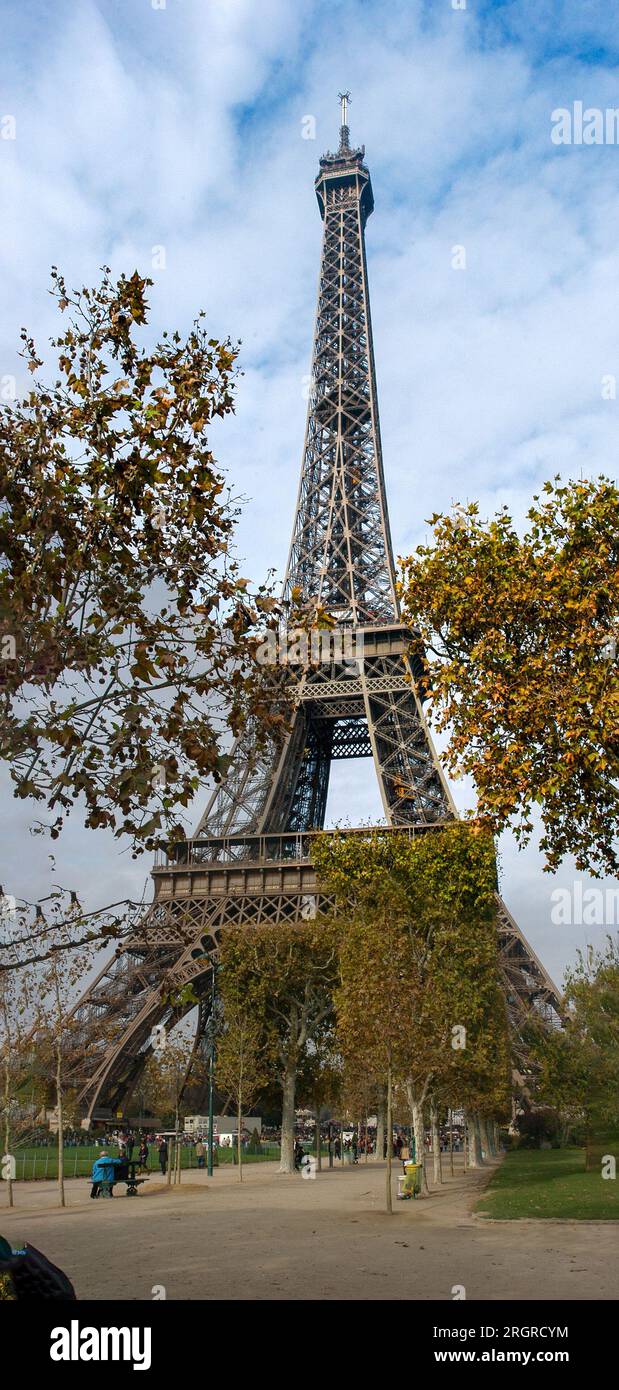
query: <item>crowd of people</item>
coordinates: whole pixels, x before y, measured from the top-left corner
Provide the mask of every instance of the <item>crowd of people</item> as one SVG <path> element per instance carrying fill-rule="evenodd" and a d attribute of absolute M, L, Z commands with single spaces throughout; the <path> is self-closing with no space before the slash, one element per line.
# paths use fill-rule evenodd
<path fill-rule="evenodd" d="M 329 1125 L 321 1130 L 321 1149 L 336 1160 L 346 1159 L 354 1164 L 358 1163 L 360 1155 L 375 1156 L 377 1137 L 375 1128 L 360 1128 L 351 1132 Z M 303 1154 L 314 1152 L 316 1143 L 315 1132 L 308 1129 L 303 1130 L 299 1127 L 296 1132 L 295 1147 L 295 1165 L 300 1168 Z M 454 1152 L 462 1151 L 463 1143 L 463 1129 L 454 1127 L 451 1132 L 448 1127 L 439 1131 L 439 1146 L 442 1153 L 453 1147 Z M 392 1157 L 398 1161 L 410 1153 L 411 1141 L 410 1131 L 399 1129 L 393 1131 L 392 1146 Z M 432 1145 L 431 1133 L 427 1132 L 423 1138 L 426 1151 L 431 1151 Z M 383 1158 L 387 1157 L 387 1136 L 383 1141 Z"/>
<path fill-rule="evenodd" d="M 143 1130 L 119 1129 L 105 1135 L 105 1145 L 117 1145 L 119 1158 L 135 1165 L 135 1172 L 143 1173 L 149 1169 L 149 1154 L 154 1153 L 162 1175 L 166 1177 L 169 1159 L 169 1140 L 164 1134 L 155 1134 L 149 1137 Z M 349 1131 L 333 1122 L 321 1127 L 321 1148 L 331 1158 L 356 1164 L 361 1156 L 373 1156 L 376 1151 L 376 1127 L 361 1126 Z M 295 1167 L 300 1168 L 305 1155 L 315 1152 L 315 1129 L 306 1123 L 297 1124 L 295 1136 Z M 441 1152 L 447 1152 L 451 1146 L 455 1152 L 461 1151 L 464 1140 L 462 1127 L 445 1128 L 439 1130 L 439 1143 Z M 208 1155 L 205 1136 L 181 1135 L 182 1142 L 194 1145 L 194 1153 L 198 1169 L 204 1169 Z M 398 1161 L 410 1152 L 410 1131 L 394 1128 L 392 1155 Z M 280 1131 L 264 1126 L 261 1138 L 273 1144 L 281 1139 Z M 430 1133 L 426 1133 L 424 1139 L 425 1151 L 431 1151 L 432 1142 Z M 242 1132 L 243 1148 L 247 1146 L 249 1133 Z M 383 1159 L 387 1154 L 387 1136 L 383 1142 Z M 221 1137 L 215 1132 L 214 1145 L 219 1145 Z"/>
<path fill-rule="evenodd" d="M 164 1136 L 160 1134 L 153 1135 L 150 1144 L 148 1136 L 141 1129 L 137 1134 L 131 1129 L 114 1131 L 105 1135 L 105 1146 L 115 1145 L 118 1150 L 118 1157 L 130 1164 L 135 1162 L 136 1172 L 141 1173 L 148 1171 L 151 1149 L 157 1153 L 157 1160 L 164 1176 L 167 1170 L 168 1156 L 168 1145 Z"/>

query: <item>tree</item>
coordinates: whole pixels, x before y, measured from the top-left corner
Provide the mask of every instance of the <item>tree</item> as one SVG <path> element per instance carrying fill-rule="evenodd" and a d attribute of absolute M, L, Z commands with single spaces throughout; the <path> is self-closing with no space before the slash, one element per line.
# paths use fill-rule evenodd
<path fill-rule="evenodd" d="M 566 973 L 566 1001 L 573 1015 L 568 1017 L 567 1028 L 574 1032 L 587 1058 L 587 1093 L 585 1099 L 585 1114 L 591 1130 L 619 1132 L 619 938 L 609 938 L 605 948 L 598 951 L 591 947 L 577 954 L 576 965 Z"/>
<path fill-rule="evenodd" d="M 167 332 L 149 352 L 137 339 L 147 322 L 147 280 L 134 273 L 113 283 L 106 267 L 100 287 L 71 292 L 54 267 L 51 292 L 69 323 L 53 342 L 58 374 L 52 385 L 38 380 L 42 361 L 30 336 L 22 330 L 23 358 L 35 381 L 23 400 L 0 405 L 0 757 L 8 763 L 16 797 L 35 799 L 52 816 L 51 835 L 58 836 L 66 814 L 77 801 L 85 805 L 85 825 L 131 836 L 135 852 L 184 836 L 174 808 L 188 805 L 199 783 L 209 774 L 219 781 L 227 766 L 224 742 L 251 720 L 259 740 L 279 724 L 269 704 L 269 686 L 258 679 L 253 657 L 258 639 L 256 624 L 275 607 L 265 587 L 252 596 L 230 551 L 236 513 L 208 445 L 207 430 L 213 418 L 231 413 L 235 348 L 208 335 L 201 315 L 186 338 Z"/>
<path fill-rule="evenodd" d="M 251 1108 L 260 1092 L 268 1085 L 270 1056 L 264 1042 L 264 1027 L 259 1018 L 255 1017 L 246 999 L 240 994 L 234 970 L 227 970 L 224 945 L 223 961 L 218 971 L 218 992 L 223 1004 L 223 1027 L 218 1036 L 216 1058 L 216 1082 L 218 1089 L 231 1095 L 235 1103 L 237 1118 L 237 1150 L 239 1181 L 243 1179 L 242 1114 Z"/>
<path fill-rule="evenodd" d="M 13 905 L 9 899 L 0 897 L 0 1050 L 0 1067 L 4 1080 L 3 1118 L 7 1153 L 9 1138 L 44 1120 L 57 1132 L 59 1201 L 64 1207 L 64 1130 L 78 1121 L 72 1073 L 77 1055 L 83 1063 L 86 1045 L 96 1052 L 103 1037 L 86 1039 L 75 1011 L 76 989 L 92 965 L 94 952 L 107 939 L 103 914 L 83 914 L 75 897 L 58 886 L 45 902 L 46 914 L 40 905 Z M 108 919 L 109 932 L 116 932 L 116 924 Z M 76 935 L 76 921 L 82 932 Z"/>
<path fill-rule="evenodd" d="M 446 760 L 453 775 L 472 775 L 476 785 L 479 813 L 497 833 L 512 823 L 518 840 L 525 843 L 532 831 L 534 809 L 540 809 L 547 866 L 554 869 L 566 854 L 574 854 L 579 869 L 616 874 L 618 862 L 615 837 L 619 803 L 619 667 L 616 657 L 619 628 L 619 543 L 616 521 L 619 504 L 619 488 L 603 477 L 590 481 L 546 484 L 528 512 L 529 527 L 521 537 L 505 507 L 489 522 L 480 520 L 476 503 L 433 518 L 434 539 L 403 561 L 401 588 L 404 617 L 416 634 L 414 650 L 425 666 L 425 685 L 436 727 L 450 732 Z"/>
<path fill-rule="evenodd" d="M 387 1105 L 386 1126 L 387 1132 L 386 1208 L 392 1212 L 392 1114 L 394 1082 L 407 1071 L 411 1050 L 411 1021 L 414 1015 L 415 999 L 414 983 L 415 975 L 409 934 L 402 922 L 401 900 L 386 881 L 379 896 L 361 894 L 351 914 L 340 922 L 340 984 L 335 995 L 338 1033 L 345 1061 L 353 1067 L 364 1065 L 383 1080 L 386 1089 Z"/>
<path fill-rule="evenodd" d="M 273 1057 L 282 1095 L 282 1111 L 280 1173 L 294 1173 L 294 1136 L 297 1075 L 309 1044 L 324 1033 L 332 1013 L 332 996 L 337 970 L 336 944 L 328 925 L 316 919 L 292 924 L 262 924 L 246 928 L 227 928 L 222 932 L 220 944 L 222 966 L 262 1032 L 264 1056 Z"/>
<path fill-rule="evenodd" d="M 43 1090 L 32 1055 L 32 1045 L 29 1040 L 33 1020 L 39 1007 L 39 996 L 32 970 L 22 967 L 17 959 L 12 970 L 0 970 L 0 1073 L 2 1079 L 0 1089 L 0 1131 L 3 1143 L 3 1159 L 8 1162 L 8 1173 L 1 1174 L 6 1180 L 8 1206 L 14 1205 L 12 1161 L 16 1143 L 32 1125 L 43 1100 Z M 24 1084 L 27 1076 L 31 1084 Z"/>
<path fill-rule="evenodd" d="M 81 1034 L 81 1026 L 74 1013 L 76 989 L 92 964 L 93 949 L 83 944 L 79 950 L 70 950 L 70 941 L 62 941 L 68 930 L 59 914 L 54 921 L 54 913 L 61 914 L 61 909 L 54 902 L 48 930 L 58 948 L 49 954 L 39 974 L 40 1004 L 37 1021 L 29 1036 L 30 1045 L 39 1064 L 47 1062 L 49 1080 L 48 1084 L 53 1100 L 50 1122 L 57 1135 L 58 1157 L 58 1188 L 60 1205 L 65 1207 L 64 1166 L 64 1132 L 66 1127 L 78 1122 L 75 1091 L 70 1084 L 70 1072 L 76 1049 L 76 1034 Z"/>
<path fill-rule="evenodd" d="M 575 965 L 566 972 L 565 997 L 566 1011 L 562 1030 L 547 1032 L 532 1022 L 527 1039 L 533 1064 L 532 1098 L 536 1106 L 555 1111 L 560 1119 L 560 1139 L 565 1143 L 571 1129 L 583 1126 L 592 1139 L 619 1134 L 619 939 L 608 938 L 605 949 L 597 951 L 591 947 L 577 954 Z"/>
<path fill-rule="evenodd" d="M 167 1184 L 181 1181 L 181 1105 L 191 1068 L 201 1065 L 193 1048 L 193 1040 L 189 1030 L 181 1024 L 173 1037 L 166 1032 L 162 1034 L 160 1045 L 152 1052 L 146 1064 L 140 1085 L 140 1101 L 162 1119 L 165 1124 L 173 1125 L 175 1134 L 175 1152 L 170 1156 L 171 1141 L 168 1142 Z"/>
<path fill-rule="evenodd" d="M 0 972 L 19 971 L 50 961 L 53 957 L 108 944 L 129 934 L 138 934 L 144 913 L 143 904 L 124 899 L 100 909 L 84 909 L 74 891 L 55 885 L 49 894 L 33 903 L 5 895 L 0 887 L 0 924 L 4 924 L 5 931 L 0 930 Z M 47 904 L 52 904 L 52 921 L 45 917 Z M 11 930 L 6 929 L 10 922 Z"/>
<path fill-rule="evenodd" d="M 341 1058 L 334 1048 L 334 1039 L 331 1019 L 327 1018 L 325 1028 L 316 1034 L 302 1059 L 297 1079 L 297 1095 L 302 1105 L 306 1104 L 313 1110 L 315 1119 L 315 1154 L 317 1169 L 322 1168 L 321 1139 L 321 1116 L 324 1108 L 331 1110 L 340 1104 L 342 1096 L 342 1067 Z"/>
<path fill-rule="evenodd" d="M 458 823 L 410 838 L 405 834 L 318 837 L 312 855 L 322 881 L 334 895 L 341 936 L 342 992 L 338 997 L 338 1028 L 343 1029 L 345 1057 L 382 1077 L 389 1092 L 389 1075 L 408 1095 L 418 1155 L 424 1150 L 423 1106 L 452 1103 L 452 1096 L 492 1112 L 509 1095 L 509 1044 L 505 1004 L 498 980 L 496 925 L 496 867 L 492 837 L 477 827 Z M 390 1114 L 387 1115 L 388 1159 L 390 1152 Z"/>

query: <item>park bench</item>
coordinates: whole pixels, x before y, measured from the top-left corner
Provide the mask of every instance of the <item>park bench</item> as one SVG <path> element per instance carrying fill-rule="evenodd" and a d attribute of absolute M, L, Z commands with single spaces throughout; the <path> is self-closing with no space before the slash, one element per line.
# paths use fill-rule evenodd
<path fill-rule="evenodd" d="M 114 1186 L 120 1182 L 126 1182 L 126 1196 L 133 1196 L 138 1195 L 138 1188 L 149 1179 L 145 1177 L 136 1177 L 137 1161 L 129 1161 L 125 1159 L 116 1158 L 109 1160 L 107 1167 L 113 1169 L 113 1175 L 97 1180 L 99 1189 L 96 1195 L 108 1198 L 112 1198 Z"/>

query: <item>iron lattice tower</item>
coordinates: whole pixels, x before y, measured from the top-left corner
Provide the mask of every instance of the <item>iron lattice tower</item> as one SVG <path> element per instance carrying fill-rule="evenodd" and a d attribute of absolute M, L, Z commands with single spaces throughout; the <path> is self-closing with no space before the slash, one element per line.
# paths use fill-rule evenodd
<path fill-rule="evenodd" d="M 375 203 L 364 148 L 350 147 L 347 93 L 342 95 L 339 149 L 322 157 L 315 185 L 323 233 L 310 391 L 299 491 L 284 585 L 284 600 L 324 608 L 338 624 L 318 663 L 305 665 L 296 684 L 294 717 L 282 748 L 259 753 L 250 731 L 234 746 L 227 780 L 213 792 L 195 836 L 183 845 L 174 861 L 154 866 L 155 898 L 141 926 L 107 965 L 76 1008 L 74 1021 L 82 1042 L 74 1078 L 87 1116 L 106 1118 L 127 1101 L 147 1059 L 155 1024 L 176 1022 L 192 1005 L 180 991 L 189 983 L 199 1000 L 198 1036 L 208 1021 L 211 963 L 219 932 L 225 924 L 297 920 L 329 906 L 311 865 L 310 837 L 324 825 L 330 768 L 334 759 L 372 757 L 381 794 L 386 830 L 420 833 L 456 816 L 455 807 L 430 737 L 409 652 L 410 635 L 400 621 L 384 482 L 364 234 Z M 499 910 L 500 962 L 509 1008 L 516 1022 L 534 1008 L 554 1013 L 560 1002 L 552 982 L 502 903 Z"/>

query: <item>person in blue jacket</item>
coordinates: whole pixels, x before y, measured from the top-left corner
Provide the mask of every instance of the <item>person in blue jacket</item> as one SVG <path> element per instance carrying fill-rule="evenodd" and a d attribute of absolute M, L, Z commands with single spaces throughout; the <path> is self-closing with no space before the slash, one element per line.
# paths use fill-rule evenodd
<path fill-rule="evenodd" d="M 91 1177 L 92 1185 L 90 1196 L 95 1199 L 99 1196 L 100 1188 L 102 1183 L 113 1183 L 115 1178 L 115 1168 L 114 1161 L 107 1153 L 102 1152 L 93 1164 Z"/>

